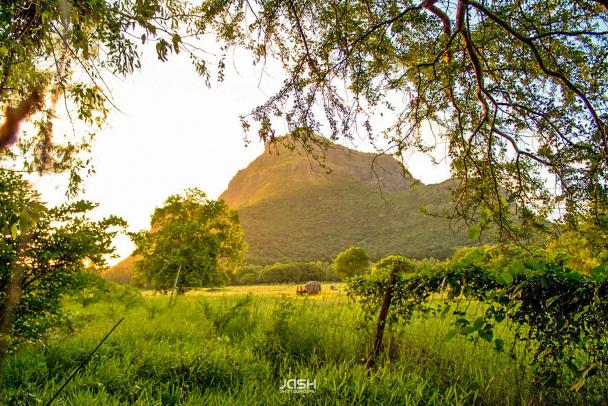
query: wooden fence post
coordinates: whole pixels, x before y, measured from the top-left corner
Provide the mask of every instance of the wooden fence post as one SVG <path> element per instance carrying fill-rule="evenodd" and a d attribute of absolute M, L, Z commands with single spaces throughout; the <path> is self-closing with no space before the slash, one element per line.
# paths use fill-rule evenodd
<path fill-rule="evenodd" d="M 385 326 L 393 295 L 394 288 L 396 283 L 396 279 L 397 273 L 400 268 L 399 266 L 394 266 L 391 271 L 386 291 L 385 292 L 377 323 L 376 331 L 372 348 L 370 355 L 366 363 L 366 367 L 371 368 L 375 365 L 376 359 L 382 348 L 382 343 Z"/>

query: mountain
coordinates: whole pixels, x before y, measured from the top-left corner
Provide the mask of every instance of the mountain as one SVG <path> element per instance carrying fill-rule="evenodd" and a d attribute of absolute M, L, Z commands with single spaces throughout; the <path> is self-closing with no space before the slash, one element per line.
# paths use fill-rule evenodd
<path fill-rule="evenodd" d="M 429 185 L 405 179 L 401 165 L 394 157 L 361 152 L 332 144 L 326 152 L 323 166 L 301 150 L 291 150 L 281 146 L 268 146 L 262 155 L 234 176 L 225 192 L 220 196 L 230 206 L 238 211 L 249 247 L 247 258 L 249 263 L 264 264 L 276 262 L 319 260 L 331 260 L 340 252 L 351 246 L 361 246 L 374 260 L 390 254 L 399 254 L 417 258 L 426 257 L 442 258 L 450 255 L 457 247 L 470 244 L 464 229 L 451 230 L 448 221 L 442 218 L 424 215 L 420 208 L 439 213 L 450 204 L 454 181 L 449 180 L 439 184 Z"/>
<path fill-rule="evenodd" d="M 439 213 L 451 203 L 451 189 L 456 185 L 452 179 L 439 184 L 425 185 L 418 181 L 405 179 L 400 163 L 390 155 L 377 155 L 357 151 L 332 144 L 326 152 L 323 166 L 301 150 L 291 150 L 281 146 L 267 146 L 263 154 L 234 176 L 227 189 L 220 197 L 238 211 L 249 248 L 246 261 L 255 264 L 267 264 L 277 262 L 321 260 L 330 261 L 340 252 L 352 246 L 363 247 L 374 260 L 394 253 L 416 258 L 432 257 L 443 258 L 451 255 L 456 248 L 471 243 L 464 229 L 450 229 L 448 221 L 442 218 L 425 215 L 421 212 L 422 206 L 432 213 Z M 129 284 L 137 257 L 131 256 L 103 273 L 103 278 Z"/>
<path fill-rule="evenodd" d="M 103 272 L 102 272 L 101 276 L 105 279 L 114 282 L 122 284 L 130 284 L 132 281 L 133 272 L 135 268 L 135 263 L 142 257 L 134 256 L 133 255 L 128 257 L 121 261 L 117 264 Z"/>

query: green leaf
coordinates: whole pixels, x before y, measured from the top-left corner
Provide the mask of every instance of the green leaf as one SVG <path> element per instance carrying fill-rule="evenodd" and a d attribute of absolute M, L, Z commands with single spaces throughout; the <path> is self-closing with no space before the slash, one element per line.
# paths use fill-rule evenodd
<path fill-rule="evenodd" d="M 456 329 L 453 329 L 449 330 L 444 339 L 446 342 L 451 340 L 458 332 L 458 330 Z"/>
<path fill-rule="evenodd" d="M 492 216 L 492 212 L 487 208 L 485 208 L 485 209 L 481 211 L 480 216 L 484 223 L 487 223 L 491 217 Z"/>
<path fill-rule="evenodd" d="M 494 349 L 497 351 L 503 351 L 504 349 L 504 341 L 501 339 L 498 338 L 494 340 Z"/>
<path fill-rule="evenodd" d="M 44 25 L 46 25 L 52 18 L 52 17 L 51 13 L 47 11 L 43 11 L 41 14 L 41 20 Z"/>
<path fill-rule="evenodd" d="M 576 272 L 566 272 L 564 275 L 565 279 L 577 281 L 583 279 L 583 277 L 580 273 Z"/>
<path fill-rule="evenodd" d="M 468 253 L 464 259 L 467 263 L 471 264 L 475 264 L 478 263 L 484 259 L 485 255 L 481 250 L 473 250 L 472 252 Z"/>
<path fill-rule="evenodd" d="M 553 303 L 561 297 L 561 295 L 557 295 L 552 297 L 548 299 L 547 299 L 545 303 L 547 307 L 551 306 Z"/>
<path fill-rule="evenodd" d="M 479 240 L 479 238 L 481 234 L 482 229 L 480 224 L 473 224 L 468 230 L 468 236 L 471 240 L 475 241 Z"/>
<path fill-rule="evenodd" d="M 502 285 L 508 285 L 512 283 L 513 283 L 514 279 L 513 275 L 509 272 L 503 272 L 497 281 L 499 283 Z M 505 283 L 500 283 L 503 282 Z"/>
<path fill-rule="evenodd" d="M 18 235 L 19 229 L 18 230 L 18 225 L 19 224 L 15 223 L 11 226 L 11 235 L 13 239 L 16 239 Z"/>
<path fill-rule="evenodd" d="M 460 331 L 459 331 L 461 335 L 467 335 L 474 332 L 478 330 L 479 329 L 472 325 L 470 326 L 465 326 L 460 329 Z"/>
<path fill-rule="evenodd" d="M 488 342 L 492 342 L 493 334 L 493 329 L 491 324 L 486 324 L 483 328 L 478 331 L 478 335 L 483 339 Z"/>
<path fill-rule="evenodd" d="M 601 282 L 607 279 L 608 277 L 608 273 L 606 265 L 600 265 L 590 270 L 590 274 L 593 280 Z"/>
<path fill-rule="evenodd" d="M 536 260 L 531 260 L 527 262 L 527 267 L 528 267 L 536 271 L 545 271 L 546 267 L 546 263 Z"/>
<path fill-rule="evenodd" d="M 181 37 L 177 34 L 177 33 L 173 35 L 172 38 L 173 49 L 176 54 L 178 54 L 180 50 Z"/>
<path fill-rule="evenodd" d="M 526 269 L 525 265 L 521 262 L 519 261 L 515 261 L 517 262 L 514 262 L 508 266 L 507 271 L 513 275 L 524 273 Z"/>
<path fill-rule="evenodd" d="M 441 317 L 442 316 L 448 315 L 447 314 L 451 308 L 451 306 L 452 305 L 448 304 L 444 306 L 441 313 Z"/>
<path fill-rule="evenodd" d="M 19 221 L 19 229 L 21 232 L 25 232 L 28 230 L 30 222 L 29 220 L 30 220 L 28 216 L 26 216 L 22 215 Z"/>

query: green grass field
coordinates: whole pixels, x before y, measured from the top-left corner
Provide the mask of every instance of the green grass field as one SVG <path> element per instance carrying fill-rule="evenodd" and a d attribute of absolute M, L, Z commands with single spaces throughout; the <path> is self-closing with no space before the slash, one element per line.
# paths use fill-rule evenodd
<path fill-rule="evenodd" d="M 56 399 L 56 404 L 83 405 L 179 405 L 223 404 L 246 405 L 302 404 L 338 405 L 363 404 L 534 404 L 543 402 L 531 385 L 527 372 L 505 354 L 492 351 L 486 343 L 473 344 L 462 339 L 444 340 L 450 320 L 439 318 L 414 320 L 410 325 L 390 329 L 385 339 L 385 351 L 376 369 L 370 371 L 363 365 L 373 326 L 363 321 L 359 305 L 349 300 L 343 284 L 324 284 L 320 296 L 295 297 L 295 285 L 236 287 L 191 291 L 171 305 L 168 296 L 150 294 L 86 292 L 64 301 L 69 317 L 42 343 L 36 342 L 20 346 L 18 351 L 8 357 L 1 372 L 4 402 L 10 404 L 45 404 L 120 318 L 126 317 L 124 321 Z M 280 388 L 284 379 L 305 379 L 316 382 L 315 393 L 281 393 Z"/>
<path fill-rule="evenodd" d="M 231 286 L 219 288 L 203 288 L 191 290 L 185 293 L 185 297 L 199 296 L 208 297 L 241 296 L 251 294 L 256 296 L 265 297 L 304 298 L 296 294 L 296 287 L 303 285 L 303 283 L 295 284 L 252 285 L 246 286 Z M 346 283 L 340 282 L 334 282 L 330 283 L 323 283 L 321 293 L 305 297 L 310 300 L 326 300 L 331 299 L 332 301 L 347 300 L 346 291 Z M 150 290 L 151 291 L 143 291 L 142 295 L 146 297 L 162 296 L 161 294 Z"/>

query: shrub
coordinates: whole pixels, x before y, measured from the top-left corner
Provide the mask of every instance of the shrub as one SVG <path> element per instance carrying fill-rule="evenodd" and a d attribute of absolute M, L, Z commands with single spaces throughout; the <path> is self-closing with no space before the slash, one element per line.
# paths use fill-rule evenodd
<path fill-rule="evenodd" d="M 257 283 L 259 279 L 259 276 L 263 268 L 262 266 L 256 265 L 246 265 L 237 269 L 235 273 L 231 276 L 231 283 L 234 285 L 251 285 Z"/>
<path fill-rule="evenodd" d="M 461 252 L 446 264 L 437 263 L 422 270 L 420 265 L 410 261 L 414 268 L 405 268 L 414 272 L 400 272 L 397 276 L 389 320 L 410 322 L 414 312 L 422 318 L 433 314 L 452 315 L 454 319 L 446 340 L 460 334 L 475 341 L 482 340 L 491 343 L 496 351 L 505 351 L 504 340 L 494 335 L 495 327 L 507 318 L 511 323 L 515 339 L 533 350 L 526 354 L 539 383 L 546 387 L 569 385 L 577 391 L 592 377 L 608 364 L 608 346 L 606 342 L 608 331 L 608 265 L 599 266 L 586 275 L 571 270 L 562 263 L 553 263 L 532 258 L 523 260 L 509 259 L 508 251 L 498 256 L 495 248 L 486 247 L 481 249 L 468 249 L 465 253 Z M 388 272 L 377 272 L 370 275 L 356 276 L 349 280 L 349 294 L 362 304 L 368 317 L 372 319 L 379 308 L 389 279 Z M 458 308 L 458 303 L 464 300 L 484 303 L 483 312 L 472 317 Z M 390 257 L 379 262 L 381 270 L 384 264 L 395 263 L 397 257 Z M 428 300 L 438 294 L 446 298 L 441 302 Z M 513 345 L 509 351 L 512 357 L 516 357 Z M 451 311 L 454 303 L 456 310 Z"/>

